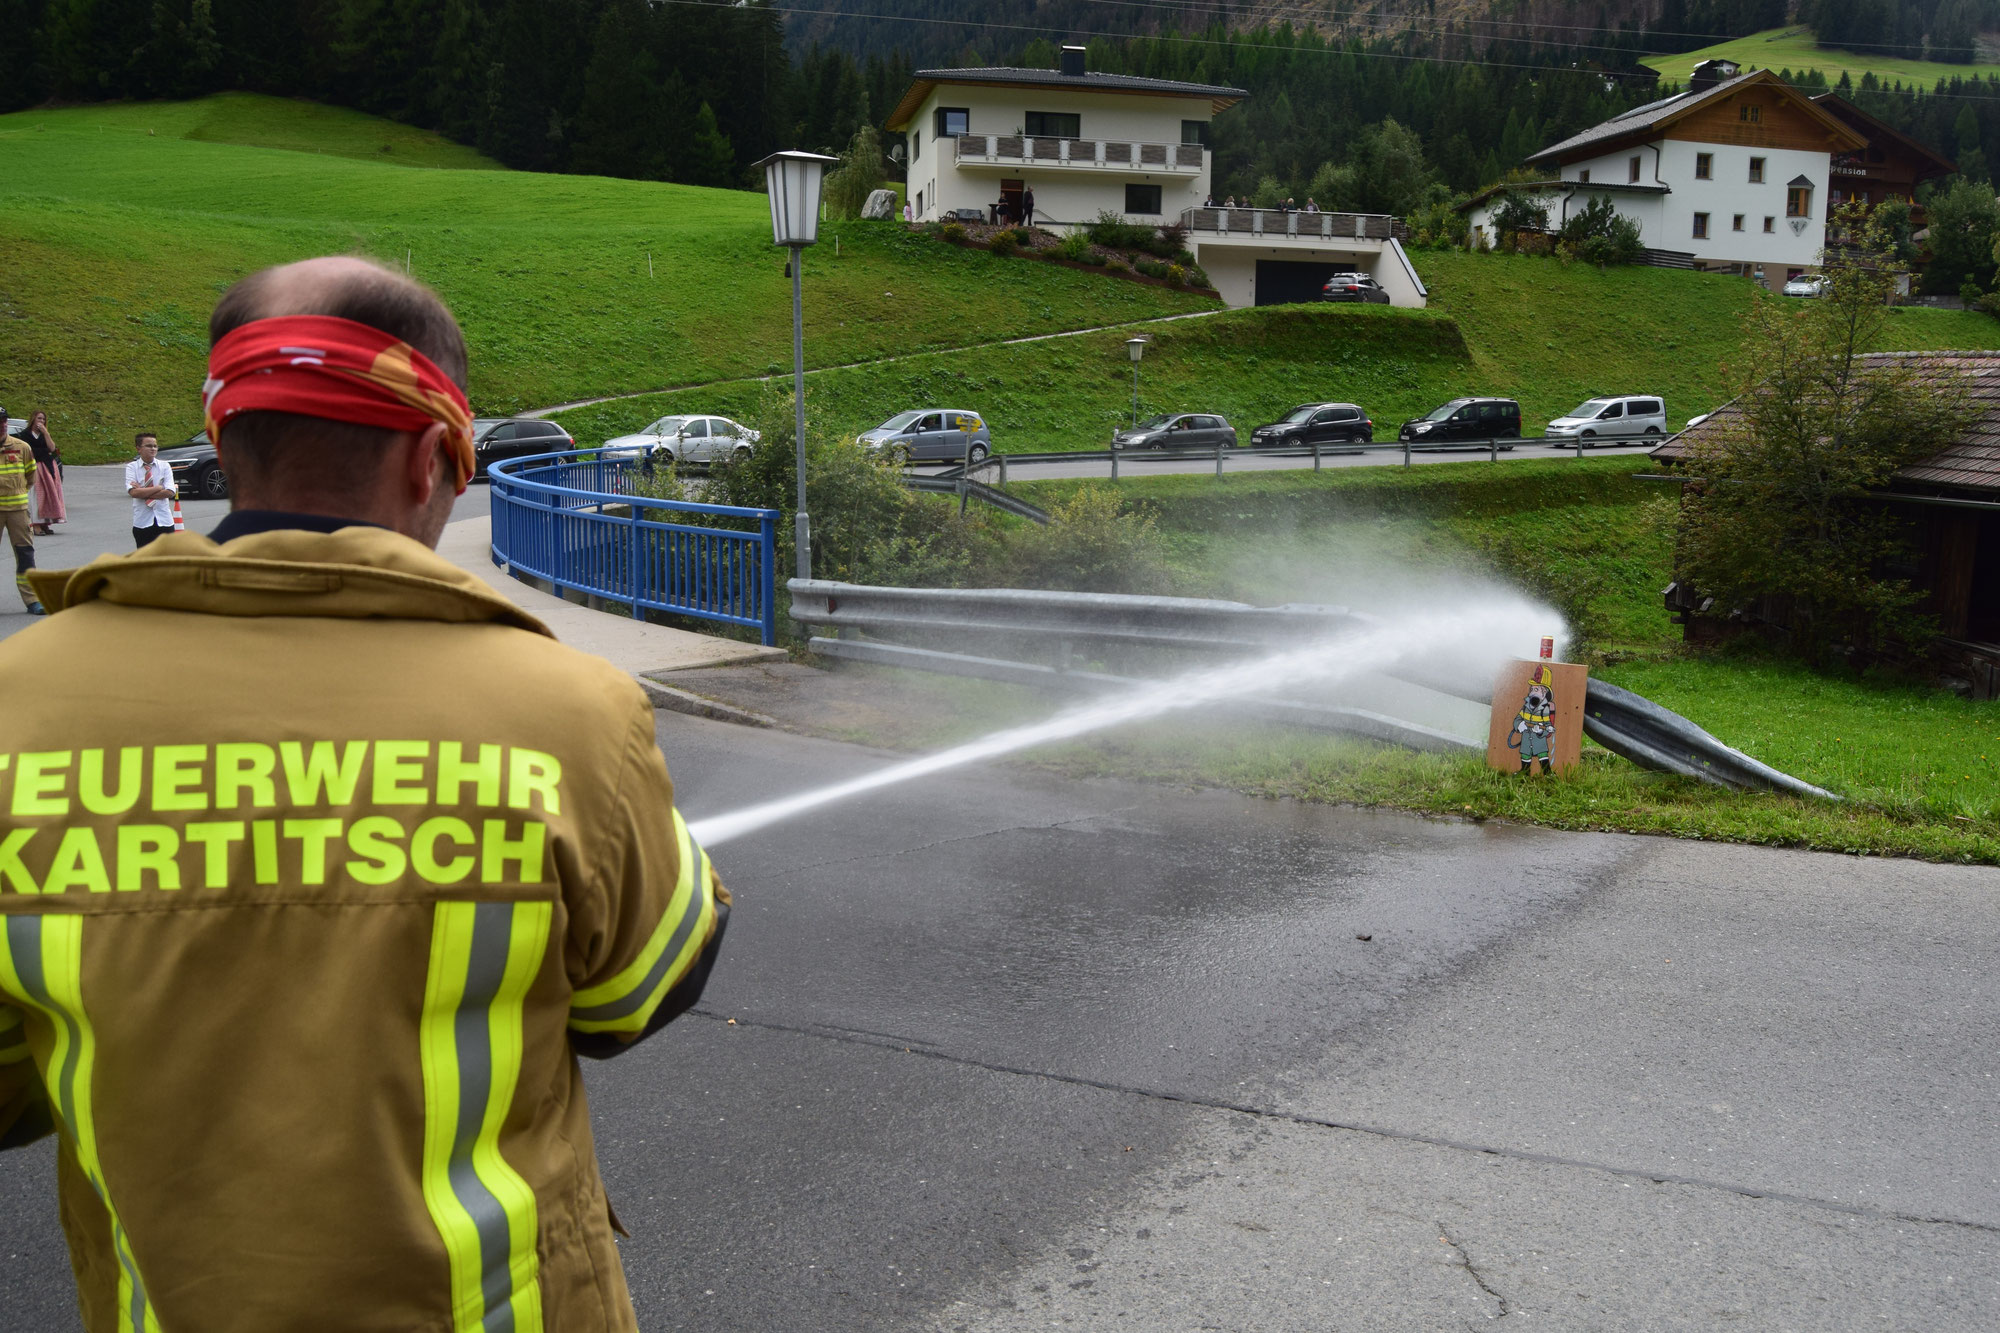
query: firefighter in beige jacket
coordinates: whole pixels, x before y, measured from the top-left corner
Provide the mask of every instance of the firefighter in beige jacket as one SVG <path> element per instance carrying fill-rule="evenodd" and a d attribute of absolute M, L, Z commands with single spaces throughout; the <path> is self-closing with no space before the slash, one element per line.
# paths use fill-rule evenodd
<path fill-rule="evenodd" d="M 62 1212 L 90 1333 L 249 1333 L 270 1330 L 634 1330 L 575 1054 L 612 1054 L 681 1012 L 699 995 L 719 945 L 730 902 L 676 810 L 647 699 L 613 666 L 558 645 L 543 626 L 403 532 L 331 515 L 244 510 L 243 501 L 215 535 L 173 534 L 136 553 L 37 578 L 52 619 L 0 645 L 0 668 L 55 682 L 56 706 L 19 714 L 0 762 L 0 1145 L 59 1132 Z M 133 670 L 135 644 L 148 676 L 176 682 L 171 711 Z M 437 433 L 411 426 L 390 454 L 413 458 Z M 217 437 L 238 486 L 227 423 Z"/>

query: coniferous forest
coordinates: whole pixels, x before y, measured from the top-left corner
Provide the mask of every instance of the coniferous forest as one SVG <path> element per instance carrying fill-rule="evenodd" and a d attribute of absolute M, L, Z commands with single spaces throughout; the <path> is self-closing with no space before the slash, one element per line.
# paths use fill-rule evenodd
<path fill-rule="evenodd" d="M 184 98 L 232 88 L 315 98 L 438 130 L 516 168 L 754 188 L 750 163 L 781 146 L 842 152 L 863 125 L 881 125 L 918 66 L 1054 65 L 1060 36 L 1046 35 L 1067 12 L 1086 23 L 1092 69 L 1242 87 L 1251 97 L 1214 124 L 1217 193 L 1256 197 L 1312 196 L 1344 207 L 1404 211 L 1500 180 L 1530 152 L 1663 92 L 1640 56 L 1758 28 L 1784 9 L 1776 0 L 1682 0 L 1596 8 L 1598 27 L 1535 25 L 1534 41 L 1500 25 L 1498 0 L 1487 22 L 1411 27 L 1368 39 L 1291 28 L 1171 27 L 1181 12 L 1149 9 L 1104 32 L 1108 10 L 1065 0 L 994 0 L 978 23 L 919 22 L 931 0 L 880 0 L 871 8 L 909 17 L 817 26 L 757 0 L 0 0 L 0 31 L 10 36 L 0 109 L 111 99 Z M 1982 175 L 2000 151 L 2000 80 L 1967 76 L 1920 89 L 1839 85 L 1866 110 Z M 1896 44 L 1906 37 L 1934 56 L 1965 48 L 2000 0 L 1805 0 L 1844 41 Z M 916 51 L 880 44 L 903 31 L 923 37 Z M 895 156 L 898 136 L 882 135 L 883 150 Z M 1874 10 L 1894 11 L 1886 30 Z"/>

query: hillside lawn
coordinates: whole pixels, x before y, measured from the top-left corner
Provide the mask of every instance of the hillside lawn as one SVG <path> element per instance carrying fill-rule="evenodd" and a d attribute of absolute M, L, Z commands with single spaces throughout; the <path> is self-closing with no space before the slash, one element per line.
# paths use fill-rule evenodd
<path fill-rule="evenodd" d="M 1356 401 L 1373 415 L 1378 440 L 1394 439 L 1399 424 L 1461 394 L 1517 397 L 1529 435 L 1590 396 L 1611 393 L 1663 393 L 1672 426 L 1714 408 L 1730 396 L 1745 317 L 1753 300 L 1774 300 L 1739 278 L 1647 267 L 1601 269 L 1554 259 L 1454 251 L 1411 252 L 1433 296 L 1425 311 L 1356 305 L 1289 306 L 1237 311 L 1155 326 L 1139 374 L 1141 413 L 1200 410 L 1223 413 L 1243 437 L 1302 401 Z M 1110 433 L 1131 421 L 1131 372 L 1122 330 L 814 373 L 808 380 L 808 412 L 826 428 L 863 430 L 902 410 L 921 407 L 967 408 L 984 414 L 1001 453 L 1104 449 Z M 754 418 L 769 386 L 747 379 L 598 405 L 558 415 L 580 442 L 593 443 L 632 431 L 669 412 L 701 411 Z M 2000 320 L 1975 312 L 1897 306 L 1891 313 L 1883 350 L 2000 347 Z M 978 255 L 996 280 L 1010 280 L 1035 261 Z"/>
<path fill-rule="evenodd" d="M 1857 84 L 1864 74 L 1872 73 L 1880 80 L 1929 89 L 1941 79 L 1978 77 L 2000 72 L 2000 63 L 1949 64 L 1908 57 L 1838 50 L 1820 46 L 1809 27 L 1794 25 L 1762 31 L 1685 53 L 1649 57 L 1638 62 L 1659 71 L 1664 79 L 1686 85 L 1695 65 L 1706 59 L 1734 60 L 1748 70 L 1753 67 L 1802 74 L 1809 70 L 1822 71 L 1831 86 L 1846 72 Z"/>
<path fill-rule="evenodd" d="M 172 441 L 198 429 L 207 312 L 224 286 L 259 266 L 322 253 L 364 253 L 408 270 L 441 291 L 468 331 L 474 411 L 497 415 L 586 397 L 768 372 L 790 364 L 789 286 L 761 193 L 490 169 L 476 154 L 406 127 L 288 99 L 237 95 L 183 103 L 118 104 L 0 116 L 0 170 L 8 205 L 0 214 L 0 400 L 19 413 L 45 406 L 71 460 L 84 463 L 126 456 L 132 431 L 144 425 Z M 938 244 L 893 224 L 830 224 L 805 261 L 808 362 L 823 365 L 1213 308 L 1213 299 L 1027 261 L 999 271 L 988 256 Z"/>
<path fill-rule="evenodd" d="M 1840 804 L 1728 792 L 1642 769 L 1587 742 L 1583 770 L 1557 781 L 1526 781 L 1487 770 L 1482 758 L 1449 758 L 1217 718 L 1183 717 L 1120 732 L 1111 739 L 1038 753 L 1036 760 L 1066 772 L 1220 784 L 1263 794 L 1590 828 L 2000 864 L 2000 707 L 1890 676 L 1817 672 L 1749 646 L 1700 653 L 1684 648 L 1660 601 L 1670 570 L 1671 485 L 1639 479 L 1645 460 L 1605 457 L 1296 473 L 1140 478 L 1119 482 L 1120 497 L 1151 514 L 1166 544 L 1179 592 L 1269 604 L 1304 601 L 1388 612 L 1426 595 L 1487 583 L 1535 590 L 1580 583 L 1601 636 L 1593 648 L 1593 674 L 1675 709 L 1737 748 L 1847 798 Z M 953 737 L 1047 707 L 1044 700 L 1001 692 L 949 726 Z M 1098 482 L 1046 481 L 1010 488 L 1042 505 Z"/>

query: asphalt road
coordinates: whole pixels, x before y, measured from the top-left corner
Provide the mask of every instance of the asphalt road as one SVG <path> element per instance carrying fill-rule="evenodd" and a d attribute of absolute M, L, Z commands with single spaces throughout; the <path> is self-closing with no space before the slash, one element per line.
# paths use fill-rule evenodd
<path fill-rule="evenodd" d="M 1411 465 L 1475 461 L 1508 461 L 1577 457 L 1573 449 L 1555 449 L 1531 440 L 1510 451 L 1501 450 L 1495 460 L 1486 448 L 1412 450 Z M 1213 458 L 1167 458 L 1142 449 L 1120 454 L 1120 478 L 1161 475 L 1214 473 Z M 1072 461 L 1008 464 L 1008 480 L 1109 478 L 1108 458 Z M 1313 459 L 1308 456 L 1240 449 L 1224 451 L 1224 472 L 1312 469 Z M 1401 449 L 1380 448 L 1362 453 L 1322 452 L 1322 468 L 1404 466 Z M 1583 457 L 1642 455 L 1659 446 L 1659 439 L 1624 445 L 1606 445 L 1585 449 Z M 995 471 L 987 468 L 978 478 L 990 484 L 998 479 Z M 916 470 L 928 470 L 945 465 L 919 464 Z"/>
<path fill-rule="evenodd" d="M 824 811 L 715 850 L 738 901 L 723 961 L 700 1013 L 589 1076 L 606 1182 L 632 1237 L 623 1252 L 645 1330 L 1008 1330 L 1070 1325 L 1172 1330 L 1461 1329 L 1508 1320 L 1548 1329 L 1971 1330 L 2000 1326 L 1999 988 L 2000 882 L 1994 871 L 1406 817 L 1005 770 L 963 770 Z M 714 814 L 888 762 L 859 747 L 660 714 L 660 734 L 690 816 Z M 75 1328 L 45 1146 L 0 1158 L 0 1324 L 54 1333 Z"/>

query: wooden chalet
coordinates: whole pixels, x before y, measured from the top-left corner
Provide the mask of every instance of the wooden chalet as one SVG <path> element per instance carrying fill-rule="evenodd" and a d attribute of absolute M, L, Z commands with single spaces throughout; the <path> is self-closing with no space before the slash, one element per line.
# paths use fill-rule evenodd
<path fill-rule="evenodd" d="M 2000 409 L 2000 352 L 1873 353 L 1863 359 L 1867 365 L 1912 364 L 1920 378 L 1961 381 L 1968 393 L 1966 421 L 1959 436 L 1938 454 L 1902 468 L 1878 495 L 1880 502 L 1909 519 L 1914 529 L 1918 563 L 1905 574 L 1927 594 L 1921 610 L 1939 618 L 1939 654 L 1951 675 L 1969 683 L 1975 699 L 2000 698 Z M 1667 604 L 1691 641 L 1715 636 L 1723 627 L 1721 617 L 1698 594 L 1676 582 L 1667 592 Z M 1653 451 L 1651 458 L 1677 469 L 1704 435 L 1729 429 L 1740 417 L 1739 405 L 1733 401 Z M 1763 607 L 1754 616 L 1785 628 L 1783 608 Z"/>
<path fill-rule="evenodd" d="M 1831 181 L 1828 193 L 1828 214 L 1848 201 L 1872 205 L 1893 199 L 1911 203 L 1913 225 L 1923 227 L 1922 207 L 1916 204 L 1916 192 L 1921 183 L 1955 173 L 1957 164 L 1871 116 L 1835 93 L 1816 95 L 1811 101 L 1868 140 L 1864 149 L 1834 153 L 1831 163 Z"/>

